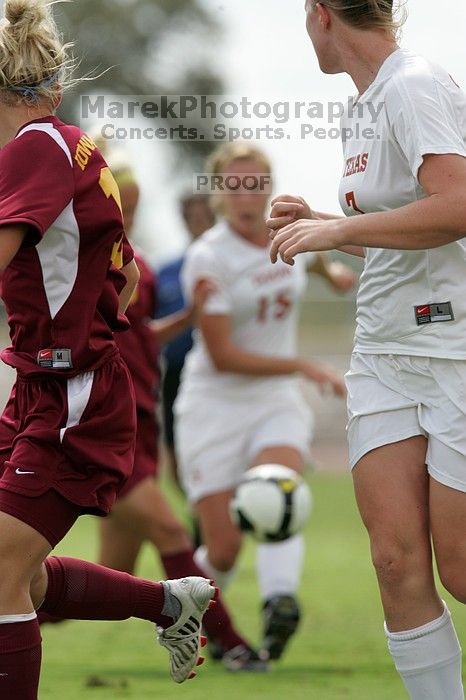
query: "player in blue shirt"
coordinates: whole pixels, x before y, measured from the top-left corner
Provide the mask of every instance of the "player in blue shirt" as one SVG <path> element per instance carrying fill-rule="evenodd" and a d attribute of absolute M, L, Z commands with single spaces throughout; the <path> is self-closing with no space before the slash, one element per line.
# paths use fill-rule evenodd
<path fill-rule="evenodd" d="M 178 392 L 181 374 L 186 356 L 192 346 L 192 328 L 186 330 L 163 347 L 164 369 L 162 384 L 163 414 L 163 430 L 167 459 L 170 471 L 177 481 L 177 466 L 174 445 L 173 416 L 173 405 Z M 180 280 L 180 274 L 184 259 L 184 255 L 172 261 L 158 271 L 158 304 L 157 317 L 161 318 L 182 310 L 185 306 Z M 209 196 L 200 194 L 188 194 L 180 200 L 181 213 L 192 241 L 214 225 L 215 217 L 209 205 Z"/>

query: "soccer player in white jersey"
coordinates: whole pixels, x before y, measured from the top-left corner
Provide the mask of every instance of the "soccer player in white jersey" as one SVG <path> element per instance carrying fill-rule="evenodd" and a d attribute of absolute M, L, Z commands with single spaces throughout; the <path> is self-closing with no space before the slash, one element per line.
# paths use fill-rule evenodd
<path fill-rule="evenodd" d="M 347 136 L 344 145 L 345 166 L 339 194 L 347 219 L 320 214 L 298 197 L 282 196 L 274 201 L 269 225 L 274 237 L 272 256 L 292 264 L 298 252 L 334 249 L 365 254 L 366 260 L 359 293 L 355 352 L 347 379 L 348 389 L 350 454 L 358 505 L 369 534 L 385 615 L 385 627 L 391 654 L 412 700 L 462 700 L 461 650 L 448 609 L 436 591 L 432 565 L 432 543 L 441 580 L 448 591 L 458 600 L 466 603 L 466 293 L 466 98 L 447 71 L 398 46 L 392 1 L 329 0 L 324 3 L 306 2 L 307 28 L 324 73 L 349 73 L 359 92 L 355 105 L 350 105 L 341 125 L 360 137 Z M 361 131 L 369 126 L 371 107 L 373 134 Z"/>
<path fill-rule="evenodd" d="M 306 263 L 292 268 L 284 264 L 274 267 L 269 264 L 270 242 L 264 216 L 269 194 L 245 191 L 215 195 L 222 220 L 190 246 L 183 271 L 186 298 L 190 300 L 197 279 L 213 279 L 217 289 L 206 302 L 195 342 L 184 369 L 181 390 L 175 405 L 177 448 L 182 482 L 199 518 L 204 545 L 196 553 L 197 563 L 224 587 L 240 549 L 241 535 L 229 518 L 228 505 L 236 485 L 248 467 L 265 463 L 279 463 L 302 472 L 310 441 L 311 416 L 298 388 L 299 374 L 340 396 L 344 394 L 343 384 L 333 370 L 297 357 L 296 338 L 298 302 L 306 283 Z M 297 627 L 300 612 L 295 598 L 305 547 L 300 534 L 282 544 L 260 544 L 258 554 L 259 585 L 264 603 L 264 649 L 272 659 L 279 658 L 289 637 Z M 208 167 L 209 172 L 221 176 L 270 173 L 270 164 L 262 152 L 246 144 L 227 144 L 214 153 Z M 340 291 L 352 286 L 354 276 L 345 266 L 329 264 L 313 257 L 311 263 Z M 242 655 L 226 654 L 223 662 L 232 669 L 242 662 Z"/>

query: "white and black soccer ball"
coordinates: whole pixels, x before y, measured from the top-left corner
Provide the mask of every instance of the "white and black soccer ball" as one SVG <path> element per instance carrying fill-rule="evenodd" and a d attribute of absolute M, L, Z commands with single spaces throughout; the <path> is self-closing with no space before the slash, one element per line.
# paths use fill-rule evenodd
<path fill-rule="evenodd" d="M 237 488 L 235 494 L 230 503 L 230 514 L 233 521 L 241 530 L 252 535 L 258 542 L 279 542 L 285 540 L 301 531 L 309 517 L 313 504 L 311 491 L 302 477 L 293 470 L 282 465 L 268 464 L 255 467 L 247 471 Z"/>

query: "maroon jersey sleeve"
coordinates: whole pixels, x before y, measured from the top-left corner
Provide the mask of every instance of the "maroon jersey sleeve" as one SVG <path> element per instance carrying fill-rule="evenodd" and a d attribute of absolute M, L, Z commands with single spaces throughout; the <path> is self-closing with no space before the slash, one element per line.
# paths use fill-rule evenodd
<path fill-rule="evenodd" d="M 66 150 L 49 135 L 39 130 L 31 130 L 19 136 L 0 151 L 0 225 L 19 223 L 29 224 L 40 240 L 74 196 L 74 179 L 73 168 Z"/>
<path fill-rule="evenodd" d="M 133 260 L 135 256 L 134 251 L 125 234 L 123 240 L 123 266 L 127 265 Z"/>

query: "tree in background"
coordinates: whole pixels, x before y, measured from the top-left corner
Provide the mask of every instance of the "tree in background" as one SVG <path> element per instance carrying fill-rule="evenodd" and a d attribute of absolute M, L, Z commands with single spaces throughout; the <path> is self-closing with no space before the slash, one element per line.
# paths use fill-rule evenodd
<path fill-rule="evenodd" d="M 95 75 L 110 69 L 89 84 L 89 91 L 125 95 L 146 95 L 221 94 L 223 90 L 221 78 L 211 68 L 214 46 L 221 32 L 219 24 L 196 0 L 76 0 L 55 5 L 57 20 L 66 35 L 75 38 L 75 53 L 80 62 L 78 75 Z M 201 161 L 211 146 L 205 142 L 183 142 L 179 143 L 196 163 Z M 77 94 L 71 92 L 65 99 L 60 111 L 61 118 L 71 121 L 76 118 Z"/>

